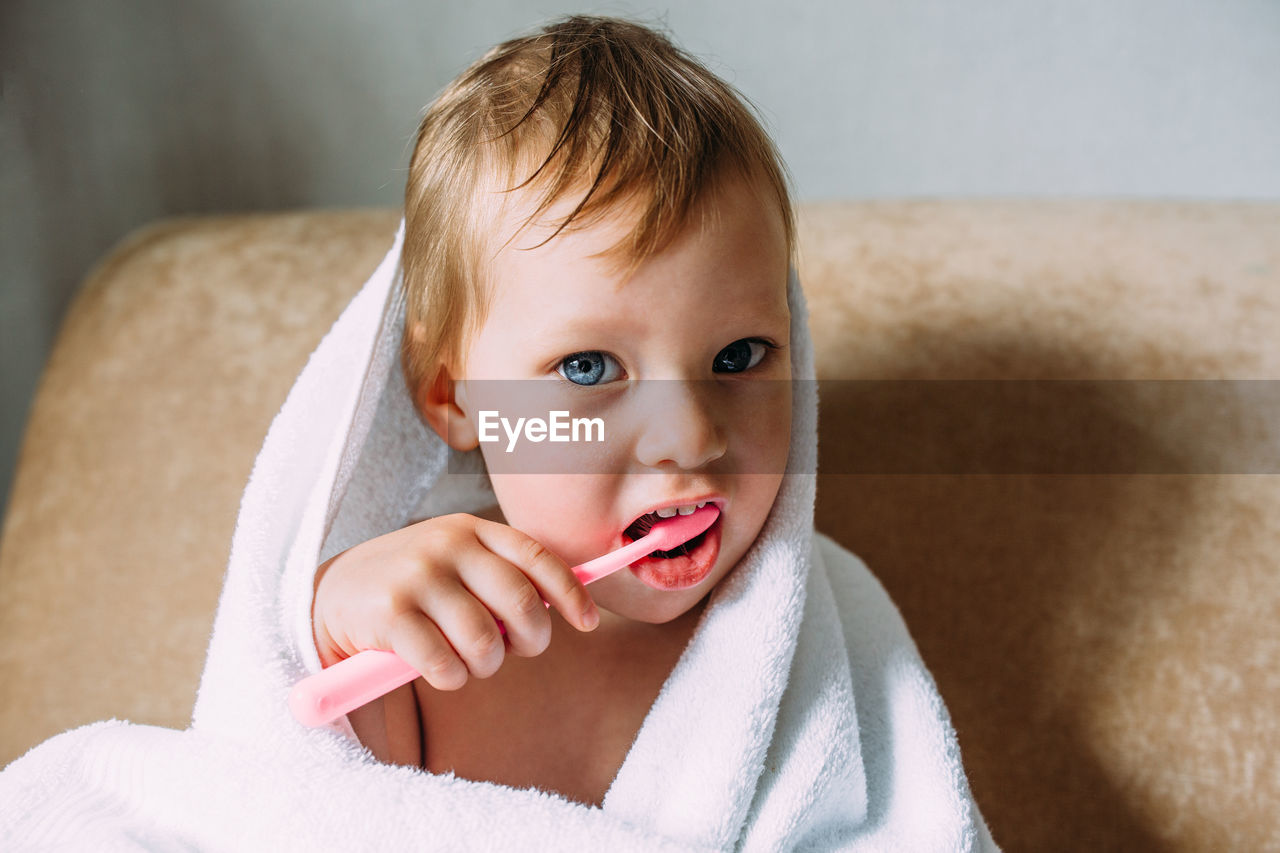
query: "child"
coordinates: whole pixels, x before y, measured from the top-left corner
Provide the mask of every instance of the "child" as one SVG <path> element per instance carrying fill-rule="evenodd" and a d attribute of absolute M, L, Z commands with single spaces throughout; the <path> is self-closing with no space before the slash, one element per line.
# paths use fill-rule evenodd
<path fill-rule="evenodd" d="M 318 571 L 314 615 L 316 644 L 325 666 L 366 648 L 393 649 L 425 677 L 350 715 L 361 741 L 383 760 L 517 786 L 534 785 L 598 807 L 655 697 L 690 638 L 710 591 L 731 572 L 756 538 L 774 502 L 788 455 L 790 419 L 787 280 L 795 231 L 782 166 L 768 138 L 727 87 L 651 31 L 629 23 L 578 18 L 494 49 L 444 91 L 422 122 L 406 191 L 404 273 L 409 309 L 403 370 L 423 418 L 458 451 L 482 448 L 499 505 L 488 518 L 464 514 L 432 518 L 361 544 L 327 561 Z M 499 473 L 512 464 L 503 447 L 478 441 L 476 380 L 544 380 L 613 395 L 593 409 L 607 432 L 609 457 L 601 473 Z M 689 555 L 647 558 L 586 588 L 568 568 L 632 541 L 625 533 L 638 519 L 714 503 L 721 516 Z M 682 379 L 688 398 L 662 406 L 663 417 L 628 418 L 619 388 L 629 380 Z M 484 714 L 496 706 L 536 709 L 512 719 Z M 606 721 L 583 736 L 583 719 Z M 650 399 L 672 390 L 653 382 Z"/>
<path fill-rule="evenodd" d="M 404 221 L 391 251 L 313 354 L 271 427 L 242 501 L 228 571 L 190 730 L 176 732 L 109 720 L 55 737 L 0 773 L 0 836 L 42 847 L 233 849 L 984 850 L 995 848 L 968 787 L 946 710 L 896 610 L 865 565 L 813 528 L 817 401 L 804 298 L 793 268 L 794 224 L 783 168 L 768 137 L 730 88 L 651 29 L 620 20 L 574 17 L 495 48 L 446 89 L 423 119 L 407 185 Z M 360 651 L 392 649 L 423 676 L 325 727 L 303 728 L 288 713 L 293 684 Z M 640 537 L 649 525 L 704 504 L 719 514 L 708 531 L 667 552 L 652 554 L 586 587 L 569 569 Z M 493 443 L 485 421 L 536 412 L 583 415 L 604 425 L 600 442 L 557 444 L 531 426 Z M 481 459 L 496 507 L 452 494 L 446 461 Z"/>

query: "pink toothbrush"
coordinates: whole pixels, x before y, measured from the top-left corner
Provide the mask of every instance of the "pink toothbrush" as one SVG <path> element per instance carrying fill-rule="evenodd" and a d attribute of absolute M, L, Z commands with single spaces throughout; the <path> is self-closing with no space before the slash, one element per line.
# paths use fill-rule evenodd
<path fill-rule="evenodd" d="M 290 692 L 289 707 L 298 722 L 310 727 L 321 726 L 419 677 L 419 673 L 391 651 L 369 649 L 362 651 L 298 682 Z M 709 504 L 688 515 L 679 515 L 656 522 L 649 533 L 625 546 L 571 569 L 585 585 L 625 567 L 652 552 L 672 550 L 709 529 L 719 515 L 718 507 Z M 499 619 L 500 628 L 505 635 L 505 628 Z"/>

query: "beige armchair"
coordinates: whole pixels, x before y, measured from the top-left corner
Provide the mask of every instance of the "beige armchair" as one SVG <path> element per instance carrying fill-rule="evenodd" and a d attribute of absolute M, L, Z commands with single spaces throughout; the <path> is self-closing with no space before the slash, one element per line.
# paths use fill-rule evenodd
<path fill-rule="evenodd" d="M 1280 203 L 1053 201 L 920 201 L 811 204 L 801 209 L 801 264 L 823 385 L 817 525 L 866 560 L 896 599 L 950 708 L 978 800 L 997 840 L 1009 850 L 1280 850 L 1280 426 L 1269 384 L 1112 382 L 1098 380 L 1280 379 Z M 93 270 L 67 317 L 32 408 L 0 550 L 0 765 L 65 728 L 111 717 L 176 727 L 188 724 L 243 487 L 267 428 L 308 355 L 389 246 L 398 214 L 379 210 L 169 219 L 132 234 Z M 1089 380 L 1016 384 L 904 380 Z M 1006 389 L 1031 389 L 1030 405 L 1010 400 Z"/>

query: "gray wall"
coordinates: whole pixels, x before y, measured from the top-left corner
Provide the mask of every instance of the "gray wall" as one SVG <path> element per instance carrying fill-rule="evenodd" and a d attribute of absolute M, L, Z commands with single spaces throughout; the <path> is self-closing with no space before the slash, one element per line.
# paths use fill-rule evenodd
<path fill-rule="evenodd" d="M 550 17 L 574 11 L 627 14 L 666 22 L 680 42 L 741 88 L 764 112 L 792 168 L 801 198 L 1012 195 L 1280 199 L 1280 0 L 823 0 L 807 3 L 766 0 L 691 0 L 680 4 L 402 0 L 0 0 L 0 510 L 5 499 L 28 405 L 62 315 L 88 267 L 131 229 L 156 218 L 180 213 L 399 204 L 409 143 L 420 109 L 448 79 L 489 45 Z"/>

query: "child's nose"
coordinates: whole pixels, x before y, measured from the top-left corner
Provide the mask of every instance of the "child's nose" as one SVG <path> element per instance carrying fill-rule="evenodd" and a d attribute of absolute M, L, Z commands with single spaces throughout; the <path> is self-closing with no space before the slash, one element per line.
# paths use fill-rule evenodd
<path fill-rule="evenodd" d="M 637 460 L 647 467 L 656 468 L 672 464 L 682 469 L 693 470 L 706 465 L 723 455 L 727 448 L 727 440 L 723 429 L 716 423 L 711 395 L 715 387 L 704 388 L 698 381 L 650 380 L 646 388 L 646 402 L 643 427 L 636 445 Z"/>

